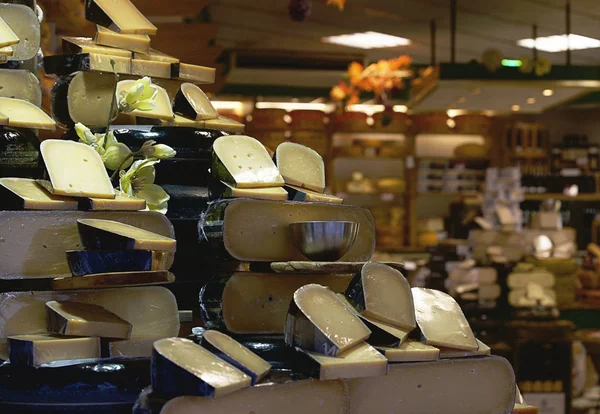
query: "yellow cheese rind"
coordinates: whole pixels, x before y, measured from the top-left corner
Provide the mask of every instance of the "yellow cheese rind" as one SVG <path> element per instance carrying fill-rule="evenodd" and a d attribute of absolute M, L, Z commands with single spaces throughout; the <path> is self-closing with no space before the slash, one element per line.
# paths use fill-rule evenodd
<path fill-rule="evenodd" d="M 16 335 L 33 334 L 44 334 L 48 333 L 46 325 L 46 302 L 53 301 L 68 301 L 98 305 L 115 314 L 122 319 L 127 320 L 132 326 L 131 339 L 154 337 L 166 337 L 178 335 L 180 326 L 176 299 L 167 288 L 156 287 L 144 287 L 75 291 L 8 292 L 0 294 L 0 306 L 2 313 L 0 320 L 0 358 L 7 359 L 7 337 Z"/>
<path fill-rule="evenodd" d="M 148 53 L 150 46 L 150 37 L 145 34 L 126 34 L 118 33 L 98 25 L 95 40 L 96 44 L 118 48 L 141 53 Z"/>
<path fill-rule="evenodd" d="M 460 350 L 443 347 L 439 347 L 440 351 L 440 359 L 462 358 L 491 355 L 491 348 L 479 340 L 476 340 L 480 348 L 476 351 L 470 351 Z"/>
<path fill-rule="evenodd" d="M 8 124 L 9 126 L 26 128 L 50 130 L 55 130 L 56 124 L 54 120 L 46 114 L 43 110 L 31 103 L 25 100 L 0 97 L 0 113 L 2 113 L 9 118 Z"/>
<path fill-rule="evenodd" d="M 423 343 L 417 340 L 408 339 L 397 347 L 388 347 L 376 346 L 390 362 L 415 362 L 434 361 L 440 358 L 440 349 Z"/>
<path fill-rule="evenodd" d="M 10 46 L 0 47 L 0 57 L 2 57 L 3 61 L 7 61 L 7 57 L 12 56 L 14 53 L 14 49 Z"/>
<path fill-rule="evenodd" d="M 155 102 L 156 108 L 149 111 L 145 111 L 135 110 L 128 113 L 134 116 L 138 116 L 147 118 L 171 121 L 174 117 L 169 97 L 165 89 L 157 85 L 153 85 L 158 91 Z M 129 91 L 136 81 L 134 80 L 125 80 L 118 83 L 116 93 L 118 98 Z"/>
<path fill-rule="evenodd" d="M 479 345 L 460 307 L 451 296 L 443 292 L 431 289 L 419 288 L 412 288 L 416 318 L 419 327 L 425 340 L 425 343 L 429 345 L 446 347 L 470 351 L 478 351 Z"/>
<path fill-rule="evenodd" d="M 62 41 L 63 47 L 63 53 L 75 54 L 86 53 L 106 55 L 117 57 L 132 58 L 132 51 L 121 49 L 113 47 L 108 47 L 96 44 L 96 43 L 93 39 L 84 37 L 74 37 L 64 36 Z"/>
<path fill-rule="evenodd" d="M 102 10 L 109 18 L 112 23 L 107 28 L 116 32 L 124 34 L 143 34 L 154 35 L 157 33 L 157 29 L 134 5 L 130 0 L 90 0 Z"/>
<path fill-rule="evenodd" d="M 41 365 L 59 361 L 85 359 L 95 359 L 101 357 L 100 338 L 94 337 L 68 338 L 50 335 L 16 335 L 8 338 L 9 348 L 19 347 L 26 344 L 31 348 L 31 361 L 30 365 L 37 367 Z M 10 353 L 13 359 L 14 348 Z M 14 364 L 18 364 L 18 361 L 10 361 Z"/>
<path fill-rule="evenodd" d="M 154 61 L 138 59 L 133 58 L 132 61 L 131 74 L 141 76 L 148 76 L 152 77 L 165 78 L 169 79 L 171 76 L 171 64 L 166 62 Z"/>
<path fill-rule="evenodd" d="M 387 374 L 387 364 L 388 360 L 378 350 L 364 342 L 347 350 L 335 357 L 327 356 L 315 353 L 307 352 L 308 355 L 320 365 L 320 380 L 330 380 L 382 376 Z"/>
<path fill-rule="evenodd" d="M 317 152 L 306 146 L 290 142 L 284 142 L 277 147 L 275 156 L 279 170 L 284 179 L 287 184 L 323 193 L 325 189 L 325 168 L 323 159 Z"/>
<path fill-rule="evenodd" d="M 89 198 L 83 203 L 86 207 L 85 210 L 98 211 L 135 211 L 144 210 L 146 207 L 146 200 L 134 197 L 120 191 L 116 191 L 116 195 L 114 199 L 98 198 Z"/>
<path fill-rule="evenodd" d="M 0 47 L 4 47 L 16 44 L 20 42 L 19 38 L 10 27 L 0 15 Z"/>
<path fill-rule="evenodd" d="M 171 272 L 160 270 L 155 271 L 123 272 L 93 274 L 82 276 L 61 278 L 53 279 L 51 286 L 53 290 L 72 290 L 93 289 L 123 287 L 146 286 L 160 284 L 167 284 L 175 281 L 175 277 Z"/>
<path fill-rule="evenodd" d="M 149 338 L 141 338 L 125 340 L 112 340 L 108 341 L 108 357 L 113 358 L 124 358 L 151 357 L 153 348 L 153 344 L 155 341 L 164 338 L 158 337 L 153 337 Z"/>
<path fill-rule="evenodd" d="M 5 114 L 0 113 L 0 125 L 3 126 L 7 126 L 9 121 L 9 120 L 8 116 L 4 115 Z"/>
<path fill-rule="evenodd" d="M 179 63 L 179 59 L 176 58 L 154 49 L 150 48 L 148 53 L 135 53 L 133 58 L 138 59 L 156 61 L 162 62 L 173 63 Z"/>
<path fill-rule="evenodd" d="M 281 187 L 257 188 L 258 189 L 242 188 L 236 188 L 226 183 L 222 182 L 222 184 L 226 187 L 223 193 L 224 198 L 245 198 L 267 200 L 285 201 L 288 197 L 288 193 Z"/>
<path fill-rule="evenodd" d="M 204 128 L 209 129 L 218 130 L 232 134 L 242 134 L 245 129 L 245 125 L 242 123 L 233 120 L 224 116 L 219 115 L 218 119 L 210 119 L 204 121 Z"/>
<path fill-rule="evenodd" d="M 196 65 L 181 63 L 177 64 L 174 64 L 178 66 L 178 75 L 174 76 L 175 79 L 185 80 L 196 83 L 203 84 L 211 84 L 215 82 L 215 78 L 216 72 L 215 68 L 213 68 Z"/>
<path fill-rule="evenodd" d="M 321 193 L 304 188 L 299 187 L 288 184 L 286 184 L 286 188 L 293 190 L 289 194 L 293 194 L 293 198 L 289 198 L 294 201 L 311 202 L 316 202 L 334 204 L 343 204 L 343 199 L 339 197 L 333 195 Z"/>
<path fill-rule="evenodd" d="M 85 144 L 71 141 L 57 140 L 52 139 L 42 142 L 40 149 L 52 186 L 51 193 L 58 195 L 63 195 L 77 197 L 90 197 L 114 199 L 116 194 L 103 162 L 99 155 L 92 147 Z"/>
<path fill-rule="evenodd" d="M 22 200 L 22 207 L 26 210 L 77 210 L 78 203 L 77 200 L 67 197 L 53 195 L 40 186 L 35 180 L 24 178 L 14 178 L 4 177 L 0 179 L 0 186 L 4 187 Z"/>

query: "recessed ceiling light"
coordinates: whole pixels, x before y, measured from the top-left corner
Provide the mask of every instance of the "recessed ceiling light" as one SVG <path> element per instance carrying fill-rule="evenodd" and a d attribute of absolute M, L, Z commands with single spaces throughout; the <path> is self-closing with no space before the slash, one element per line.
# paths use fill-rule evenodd
<path fill-rule="evenodd" d="M 518 40 L 517 43 L 520 46 L 531 49 L 535 48 L 542 51 L 551 52 L 557 52 L 566 51 L 568 48 L 572 50 L 580 50 L 600 47 L 600 40 L 579 35 L 574 34 L 564 35 L 565 34 L 543 37 L 539 37 L 535 39 L 530 38 Z"/>
<path fill-rule="evenodd" d="M 450 109 L 448 110 L 447 111 L 447 116 L 450 118 L 464 114 L 467 111 L 456 109 Z"/>
<path fill-rule="evenodd" d="M 528 98 L 527 99 L 527 103 L 530 104 L 534 104 L 536 103 L 536 99 L 532 97 Z"/>
<path fill-rule="evenodd" d="M 456 122 L 451 118 L 449 119 L 447 119 L 446 123 L 449 128 L 454 128 L 456 126 Z"/>
<path fill-rule="evenodd" d="M 410 45 L 411 41 L 408 39 L 376 32 L 370 31 L 369 32 L 357 33 L 332 36 L 321 38 L 322 42 L 336 44 L 351 47 L 364 49 L 385 48 Z"/>
<path fill-rule="evenodd" d="M 553 95 L 554 93 L 555 92 L 551 89 L 546 89 L 542 91 L 543 96 L 549 97 Z"/>
<path fill-rule="evenodd" d="M 520 106 L 518 105 L 512 105 L 511 109 L 513 110 L 511 111 L 515 111 L 515 112 L 520 110 Z"/>

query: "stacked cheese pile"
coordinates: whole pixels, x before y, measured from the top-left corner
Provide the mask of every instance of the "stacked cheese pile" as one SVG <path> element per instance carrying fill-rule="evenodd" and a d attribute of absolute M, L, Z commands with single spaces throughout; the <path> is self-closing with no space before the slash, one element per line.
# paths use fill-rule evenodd
<path fill-rule="evenodd" d="M 33 177 L 38 174 L 39 146 L 35 130 L 42 129 L 55 130 L 55 122 L 41 110 L 42 96 L 39 79 L 29 70 L 35 70 L 40 43 L 40 24 L 41 12 L 37 15 L 34 1 L 12 1 L 8 2 L 0 2 L 0 149 L 3 153 L 0 165 L 0 176 L 9 175 L 22 175 Z"/>
<path fill-rule="evenodd" d="M 463 301 L 471 302 L 475 301 L 481 306 L 490 307 L 494 307 L 501 294 L 501 287 L 498 283 L 498 275 L 496 270 L 492 267 L 479 267 L 475 266 L 475 262 L 470 259 L 456 266 L 449 272 L 449 276 L 446 283 L 449 293 L 453 296 L 459 298 Z"/>
<path fill-rule="evenodd" d="M 487 169 L 486 174 L 485 194 L 483 207 L 484 219 L 478 222 L 487 230 L 520 231 L 523 227 L 523 214 L 520 208 L 520 204 L 523 199 L 523 191 L 521 185 L 521 175 L 519 167 L 508 167 L 503 169 L 493 168 Z"/>
<path fill-rule="evenodd" d="M 543 268 L 536 267 L 532 264 L 528 263 L 519 263 L 508 276 L 507 283 L 510 290 L 508 300 L 510 305 L 517 308 L 531 308 L 535 307 L 552 308 L 556 306 L 556 293 L 553 288 L 555 283 L 554 275 Z"/>

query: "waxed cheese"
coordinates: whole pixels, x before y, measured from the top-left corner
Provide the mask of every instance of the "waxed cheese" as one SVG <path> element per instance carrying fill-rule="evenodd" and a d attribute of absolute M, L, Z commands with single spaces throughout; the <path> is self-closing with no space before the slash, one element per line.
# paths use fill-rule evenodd
<path fill-rule="evenodd" d="M 220 358 L 224 360 L 240 370 L 252 378 L 252 385 L 258 382 L 262 379 L 270 372 L 271 368 L 270 364 L 230 337 L 220 332 L 212 330 L 208 330 L 204 332 L 202 339 L 202 346 L 210 351 Z"/>
<path fill-rule="evenodd" d="M 93 274 L 78 277 L 54 278 L 50 286 L 54 290 L 69 290 L 92 289 L 100 289 L 120 287 L 147 286 L 160 284 L 162 285 L 172 283 L 175 279 L 174 275 L 167 271 L 145 271 L 117 272 Z"/>
<path fill-rule="evenodd" d="M 228 183 L 237 188 L 250 188 L 281 187 L 284 183 L 283 179 L 264 146 L 258 141 L 252 137 L 239 135 L 231 135 L 218 138 L 213 145 L 213 162 L 212 173 L 220 180 Z"/>
<path fill-rule="evenodd" d="M 179 63 L 179 59 L 154 49 L 150 48 L 148 53 L 135 53 L 133 58 L 138 59 L 156 61 L 162 62 L 173 63 Z"/>
<path fill-rule="evenodd" d="M 297 346 L 305 350 L 331 356 L 335 356 L 367 339 L 371 332 L 357 316 L 347 309 L 344 303 L 329 288 L 316 284 L 311 284 L 302 287 L 296 291 L 287 316 L 285 326 L 285 343 L 291 346 Z"/>
<path fill-rule="evenodd" d="M 57 334 L 68 336 L 89 336 L 127 339 L 131 336 L 132 325 L 115 314 L 98 305 L 65 301 L 50 301 L 46 303 L 47 321 L 47 331 Z"/>
<path fill-rule="evenodd" d="M 206 94 L 196 85 L 191 83 L 183 83 L 178 91 L 173 103 L 173 111 L 178 114 L 190 119 L 197 120 L 217 119 L 219 115 L 217 111 L 213 106 Z"/>
<path fill-rule="evenodd" d="M 84 276 L 90 274 L 121 272 L 148 271 L 155 270 L 165 270 L 166 264 L 166 255 L 162 252 L 156 252 L 141 250 L 71 250 L 66 252 L 69 267 L 73 276 Z"/>
<path fill-rule="evenodd" d="M 78 72 L 69 80 L 65 80 L 69 84 L 66 86 L 67 92 L 66 100 L 68 115 L 73 124 L 79 122 L 91 128 L 105 126 L 108 121 L 111 103 L 114 98 L 115 75 L 111 73 L 85 72 Z M 57 113 L 65 104 L 63 99 L 53 99 L 53 113 Z M 61 85 L 57 82 L 55 89 Z"/>
<path fill-rule="evenodd" d="M 53 139 L 42 142 L 40 149 L 52 186 L 52 194 L 80 197 L 115 198 L 115 192 L 103 162 L 98 153 L 92 147 L 82 143 Z"/>
<path fill-rule="evenodd" d="M 377 349 L 391 362 L 415 362 L 432 361 L 437 360 L 440 356 L 440 349 L 423 343 L 417 340 L 410 339 L 396 347 L 384 347 L 378 346 Z"/>
<path fill-rule="evenodd" d="M 57 361 L 101 358 L 100 338 L 94 337 L 74 337 L 68 338 L 50 335 L 17 335 L 8 338 L 9 358 L 12 365 L 25 365 L 37 367 L 44 364 L 48 364 Z"/>
<path fill-rule="evenodd" d="M 170 252 L 176 251 L 176 240 L 172 238 L 167 237 L 139 228 L 115 221 L 96 219 L 81 219 L 77 221 L 79 233 L 84 247 L 91 250 L 152 250 Z"/>
<path fill-rule="evenodd" d="M 116 191 L 116 195 L 114 199 L 98 198 L 86 198 L 79 201 L 79 210 L 105 211 L 133 211 L 144 210 L 146 207 L 146 201 L 140 198 L 134 197 L 120 191 Z"/>
<path fill-rule="evenodd" d="M 149 51 L 150 45 L 150 37 L 146 34 L 126 34 L 118 33 L 101 26 L 97 26 L 97 31 L 95 39 L 95 43 L 99 45 L 110 46 L 110 47 L 123 49 L 135 52 L 146 53 Z"/>
<path fill-rule="evenodd" d="M 224 182 L 221 183 L 225 186 L 222 196 L 224 198 L 245 198 L 267 200 L 276 200 L 283 201 L 287 200 L 288 194 L 282 187 L 258 188 L 236 188 Z"/>
<path fill-rule="evenodd" d="M 20 40 L 18 43 L 11 46 L 14 52 L 9 58 L 9 60 L 29 60 L 35 57 L 40 47 L 40 23 L 34 10 L 30 7 L 20 4 L 16 4 L 0 3 L 0 15 L 6 23 Z"/>
<path fill-rule="evenodd" d="M 4 47 L 12 45 L 18 44 L 20 40 L 18 36 L 14 32 L 2 17 L 0 15 L 0 47 Z"/>
<path fill-rule="evenodd" d="M 116 56 L 128 58 L 132 58 L 133 55 L 131 51 L 112 47 L 108 47 L 96 44 L 96 43 L 93 39 L 84 37 L 72 37 L 66 36 L 62 38 L 63 50 L 64 53 L 74 54 L 87 53 L 93 53 L 112 56 Z"/>
<path fill-rule="evenodd" d="M 149 111 L 133 110 L 129 114 L 153 119 L 172 120 L 174 116 L 169 97 L 165 89 L 157 85 L 153 85 L 158 91 L 155 102 L 155 108 Z M 116 94 L 119 98 L 131 89 L 136 81 L 134 80 L 126 80 L 118 82 L 117 89 Z"/>
<path fill-rule="evenodd" d="M 40 83 L 38 79 L 34 74 L 27 70 L 21 69 L 2 69 L 0 72 L 0 85 L 2 85 L 2 89 L 0 89 L 0 97 L 21 99 L 29 102 L 37 106 L 41 106 L 42 96 Z"/>
<path fill-rule="evenodd" d="M 57 127 L 55 121 L 45 113 L 42 109 L 27 101 L 19 99 L 0 97 L 0 112 L 7 116 L 9 120 L 8 123 L 9 126 L 35 129 L 53 130 Z"/>
<path fill-rule="evenodd" d="M 87 0 L 85 6 L 85 15 L 87 20 L 119 33 L 126 34 L 144 34 L 153 35 L 157 33 L 157 29 L 134 5 L 130 0 Z"/>
<path fill-rule="evenodd" d="M 216 72 L 214 68 L 183 63 L 172 63 L 171 78 L 203 84 L 211 84 L 215 82 L 215 78 Z"/>
<path fill-rule="evenodd" d="M 153 391 L 168 397 L 174 397 L 182 395 L 196 395 L 200 396 L 218 398 L 250 386 L 251 378 L 244 373 L 200 346 L 187 339 L 179 338 L 166 338 L 154 342 L 154 349 L 152 357 L 152 383 Z"/>
<path fill-rule="evenodd" d="M 107 72 L 111 74 L 115 72 L 121 74 L 131 74 L 131 58 L 123 56 L 109 55 L 95 52 L 93 53 L 88 53 L 65 55 L 56 55 L 44 57 L 44 68 L 47 74 L 53 74 L 62 76 L 71 74 L 78 71 L 86 71 Z"/>
<path fill-rule="evenodd" d="M 344 378 L 353 378 L 370 377 L 386 375 L 387 371 L 387 358 L 369 344 L 363 342 L 335 356 L 328 356 L 310 352 L 306 353 L 321 366 L 319 380 L 332 380 Z"/>
<path fill-rule="evenodd" d="M 286 184 L 309 189 L 321 193 L 325 191 L 325 168 L 323 159 L 317 152 L 308 147 L 299 144 L 288 142 L 284 142 L 277 147 L 275 156 L 279 170 L 284 179 Z"/>
<path fill-rule="evenodd" d="M 0 192 L 2 199 L 0 202 L 0 208 L 5 209 L 47 210 L 77 210 L 78 203 L 76 199 L 51 194 L 36 182 L 36 180 L 24 178 L 14 178 L 4 177 L 0 179 Z"/>
<path fill-rule="evenodd" d="M 431 289 L 419 288 L 412 288 L 416 318 L 417 323 L 425 340 L 425 343 L 429 345 L 446 347 L 470 351 L 477 351 L 479 346 L 471 329 L 458 303 L 449 295 L 443 292 Z"/>

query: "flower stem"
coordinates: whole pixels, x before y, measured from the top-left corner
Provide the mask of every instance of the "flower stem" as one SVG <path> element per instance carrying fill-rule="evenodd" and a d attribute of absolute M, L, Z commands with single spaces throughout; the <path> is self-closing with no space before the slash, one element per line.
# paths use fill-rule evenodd
<path fill-rule="evenodd" d="M 121 169 L 126 163 L 129 160 L 139 153 L 137 152 L 134 153 L 132 152 L 125 158 L 119 166 L 113 173 L 110 178 L 112 182 L 112 180 L 114 180 Z"/>
<path fill-rule="evenodd" d="M 117 87 L 119 80 L 119 74 L 115 70 L 115 61 L 111 57 L 110 61 L 115 77 L 115 83 L 112 95 L 111 103 L 109 112 L 108 117 L 108 122 L 106 128 L 106 134 L 108 134 L 112 121 L 112 114 L 115 108 L 114 109 L 116 99 L 116 95 Z M 107 148 L 108 139 L 105 139 L 104 145 L 104 149 L 108 149 Z M 116 116 L 120 115 L 118 110 Z"/>

